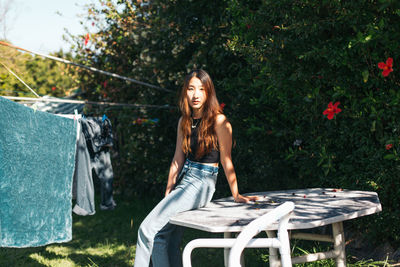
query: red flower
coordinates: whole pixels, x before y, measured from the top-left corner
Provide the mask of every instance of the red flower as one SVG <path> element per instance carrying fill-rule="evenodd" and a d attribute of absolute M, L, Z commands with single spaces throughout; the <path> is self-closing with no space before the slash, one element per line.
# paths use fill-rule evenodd
<path fill-rule="evenodd" d="M 250 29 L 251 27 L 251 25 L 250 24 L 246 24 L 247 29 Z"/>
<path fill-rule="evenodd" d="M 86 46 L 90 38 L 89 33 L 87 33 L 87 35 L 85 37 L 84 42 L 85 47 Z"/>
<path fill-rule="evenodd" d="M 378 63 L 378 67 L 383 70 L 382 73 L 383 76 L 386 77 L 393 71 L 393 58 L 389 57 L 386 61 L 386 63 L 382 62 L 380 62 Z"/>
<path fill-rule="evenodd" d="M 53 92 L 54 90 L 55 92 L 56 88 L 54 85 L 51 89 L 52 89 Z"/>
<path fill-rule="evenodd" d="M 223 111 L 223 110 L 226 105 L 225 103 L 221 103 L 220 106 L 221 110 Z"/>
<path fill-rule="evenodd" d="M 386 150 L 390 150 L 393 146 L 393 144 L 388 144 L 384 147 L 386 147 Z"/>
<path fill-rule="evenodd" d="M 329 120 L 333 119 L 334 115 L 340 113 L 342 110 L 337 106 L 341 103 L 339 102 L 337 102 L 334 104 L 333 105 L 331 101 L 328 105 L 328 107 L 323 113 L 323 115 L 327 115 L 327 117 Z"/>

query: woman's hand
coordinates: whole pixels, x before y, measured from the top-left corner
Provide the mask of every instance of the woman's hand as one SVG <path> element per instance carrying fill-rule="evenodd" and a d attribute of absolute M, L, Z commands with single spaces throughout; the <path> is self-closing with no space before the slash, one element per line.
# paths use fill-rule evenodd
<path fill-rule="evenodd" d="M 245 196 L 238 194 L 234 200 L 235 202 L 240 203 L 247 203 L 251 201 L 254 202 L 260 199 L 260 197 L 258 196 Z"/>

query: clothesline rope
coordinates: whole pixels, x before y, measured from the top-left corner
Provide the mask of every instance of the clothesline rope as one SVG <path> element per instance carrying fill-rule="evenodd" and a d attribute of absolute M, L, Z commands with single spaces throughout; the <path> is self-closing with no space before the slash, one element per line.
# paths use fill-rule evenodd
<path fill-rule="evenodd" d="M 113 73 L 97 69 L 97 68 L 92 67 L 83 65 L 64 59 L 49 55 L 42 54 L 40 53 L 27 50 L 2 41 L 0 41 L 0 45 L 6 46 L 15 49 L 23 51 L 37 55 L 50 59 L 61 62 L 63 63 L 72 65 L 92 71 L 96 72 L 116 78 L 121 79 L 135 83 L 141 85 L 159 90 L 165 91 L 171 93 L 175 91 L 172 91 L 172 90 L 153 85 L 148 83 L 139 81 L 128 77 L 123 76 Z"/>
<path fill-rule="evenodd" d="M 139 108 L 172 108 L 168 104 L 164 105 L 135 104 L 125 103 L 103 102 L 99 102 L 83 100 L 77 100 L 54 98 L 44 98 L 39 96 L 35 91 L 5 65 L 4 63 L 0 62 L 0 64 L 4 67 L 29 89 L 37 98 L 24 97 L 4 96 L 2 97 L 12 100 L 32 101 L 36 102 L 40 101 L 41 102 L 57 102 L 62 103 L 85 104 L 100 105 L 117 106 Z M 0 40 L 0 44 L 16 49 L 35 54 L 55 60 L 74 65 L 86 68 L 91 68 L 97 71 L 111 76 L 118 75 L 95 69 L 95 68 L 85 66 L 52 56 L 44 55 L 37 53 L 21 48 L 12 45 L 4 42 Z M 126 77 L 121 76 L 118 78 L 128 79 L 132 79 Z M 159 87 L 159 88 L 173 92 L 173 91 Z M 152 84 L 151 87 L 155 87 Z M 138 81 L 134 80 L 137 82 L 142 83 Z M 149 84 L 145 85 L 149 86 Z"/>
<path fill-rule="evenodd" d="M 0 62 L 1 65 L 5 68 L 13 75 L 22 83 L 37 97 L 40 98 L 40 96 L 28 85 L 11 70 L 7 67 L 4 63 Z"/>
<path fill-rule="evenodd" d="M 61 99 L 57 98 L 39 98 L 23 97 L 5 96 L 1 96 L 10 100 L 32 101 L 37 102 L 54 102 L 63 103 L 84 104 L 100 105 L 117 106 L 131 107 L 140 108 L 171 108 L 171 106 L 167 104 L 168 105 L 160 105 L 138 104 L 121 103 L 107 102 L 98 102 L 82 100 Z"/>

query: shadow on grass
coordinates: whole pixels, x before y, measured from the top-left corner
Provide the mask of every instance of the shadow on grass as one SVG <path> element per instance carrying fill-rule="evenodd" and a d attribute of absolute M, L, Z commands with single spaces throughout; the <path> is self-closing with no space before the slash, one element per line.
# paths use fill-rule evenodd
<path fill-rule="evenodd" d="M 93 266 L 132 266 L 133 262 L 138 228 L 140 223 L 155 204 L 154 200 L 134 200 L 124 201 L 116 199 L 118 205 L 114 211 L 101 211 L 98 207 L 95 215 L 89 216 L 80 216 L 73 214 L 73 237 L 71 242 L 53 244 L 41 247 L 31 248 L 0 248 L 0 266 Z"/>

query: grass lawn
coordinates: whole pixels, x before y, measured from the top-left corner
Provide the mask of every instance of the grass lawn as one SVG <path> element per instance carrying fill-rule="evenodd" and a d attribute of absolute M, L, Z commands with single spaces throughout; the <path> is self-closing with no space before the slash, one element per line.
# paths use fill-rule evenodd
<path fill-rule="evenodd" d="M 154 200 L 137 199 L 128 201 L 117 200 L 118 207 L 113 211 L 102 211 L 98 209 L 96 214 L 92 216 L 81 216 L 73 215 L 73 240 L 67 243 L 55 244 L 34 248 L 0 248 L 0 266 L 116 266 L 132 266 L 134 260 L 137 231 L 140 223 L 156 203 Z M 192 255 L 192 266 L 223 267 L 223 249 L 195 249 Z M 245 251 L 246 267 L 268 266 L 268 255 L 266 250 L 260 249 L 249 249 Z M 306 252 L 312 253 L 318 250 L 324 244 L 311 244 L 292 242 L 294 254 L 302 255 Z M 194 238 L 203 237 L 217 237 L 210 234 L 194 230 L 186 230 L 184 237 L 183 245 Z M 330 259 L 316 263 L 306 264 L 296 266 L 334 266 L 334 262 Z M 384 266 L 386 263 L 359 262 L 348 266 Z"/>
<path fill-rule="evenodd" d="M 140 223 L 154 204 L 154 202 L 146 201 L 117 201 L 117 206 L 115 210 L 111 211 L 101 211 L 96 204 L 96 214 L 92 216 L 80 216 L 73 214 L 73 240 L 67 243 L 62 243 L 33 248 L 0 248 L 0 266 L 132 266 L 135 253 L 136 237 L 138 227 Z"/>

